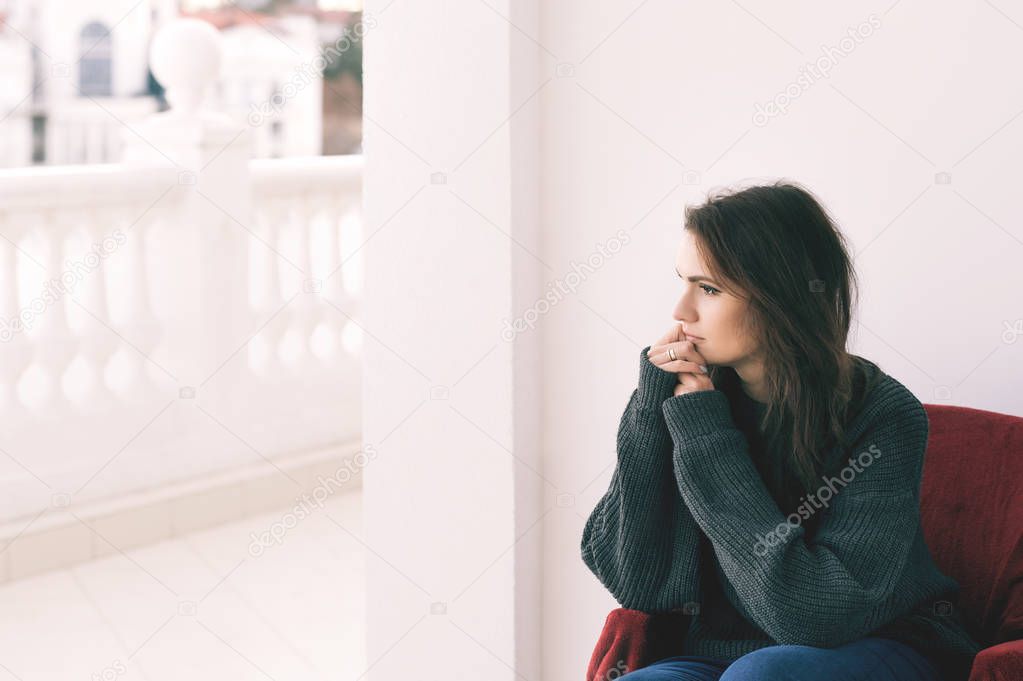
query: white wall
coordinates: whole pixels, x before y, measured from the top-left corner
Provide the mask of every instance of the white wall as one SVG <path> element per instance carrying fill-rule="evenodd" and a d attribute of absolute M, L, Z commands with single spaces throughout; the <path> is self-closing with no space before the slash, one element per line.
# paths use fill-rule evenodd
<path fill-rule="evenodd" d="M 367 326 L 379 337 L 367 343 L 366 437 L 369 441 L 393 432 L 388 463 L 365 473 L 367 542 L 408 570 L 446 588 L 495 554 L 492 537 L 509 537 L 511 506 L 540 520 L 523 531 L 523 546 L 542 536 L 542 563 L 513 580 L 507 560 L 530 561 L 529 551 L 510 546 L 479 585 L 463 631 L 441 636 L 404 596 L 422 598 L 403 580 L 377 561 L 370 573 L 370 660 L 379 659 L 379 678 L 415 668 L 417 656 L 432 648 L 445 660 L 480 659 L 479 678 L 516 671 L 529 680 L 581 678 L 607 612 L 617 606 L 580 560 L 582 524 L 610 481 L 618 420 L 637 378 L 639 350 L 667 328 L 678 284 L 672 265 L 683 207 L 717 185 L 785 177 L 805 183 L 821 197 L 853 244 L 864 294 L 851 347 L 909 386 L 921 400 L 1022 414 L 1023 342 L 1004 342 L 1005 325 L 1021 319 L 1023 232 L 1016 196 L 1023 131 L 1023 87 L 998 75 L 1021 55 L 1017 26 L 989 4 L 890 2 L 848 6 L 644 2 L 552 3 L 504 3 L 449 0 L 424 8 L 382 0 L 366 5 L 381 23 L 367 41 L 367 234 L 381 232 L 367 248 Z M 542 504 L 531 507 L 533 490 L 487 462 L 495 440 L 527 459 L 533 451 L 510 436 L 525 418 L 515 385 L 541 375 Z M 477 441 L 422 397 L 429 385 L 401 357 L 433 376 L 456 376 L 478 360 L 460 407 L 488 420 Z M 510 609 L 530 608 L 529 587 L 542 582 L 542 675 L 527 660 L 536 650 L 528 639 L 511 658 Z M 516 214 L 531 190 L 539 191 L 539 242 L 526 258 L 520 244 L 529 245 L 528 212 Z M 508 347 L 502 322 L 538 309 L 545 312 Z M 447 172 L 447 187 L 468 198 L 469 207 L 423 180 L 434 169 Z M 755 111 L 790 89 L 787 113 L 754 119 Z M 535 144 L 540 153 L 536 175 L 511 153 Z M 531 284 L 550 296 L 542 307 L 511 292 Z M 539 341 L 539 359 L 518 365 L 508 359 Z M 800 78 L 817 59 L 829 60 L 829 75 Z M 451 668 L 422 667 L 426 678 L 451 678 Z M 593 255 L 599 266 L 578 280 L 578 265 Z M 842 43 L 862 23 L 871 35 Z M 543 263 L 535 273 L 515 269 L 519 263 Z"/>

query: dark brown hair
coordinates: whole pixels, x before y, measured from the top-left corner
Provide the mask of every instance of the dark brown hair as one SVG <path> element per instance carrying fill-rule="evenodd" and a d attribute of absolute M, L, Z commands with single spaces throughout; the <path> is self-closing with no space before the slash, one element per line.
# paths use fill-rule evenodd
<path fill-rule="evenodd" d="M 794 510 L 800 495 L 820 487 L 831 463 L 824 456 L 837 442 L 846 447 L 845 428 L 865 387 L 856 384 L 857 361 L 845 350 L 858 283 L 845 240 L 826 210 L 809 191 L 796 183 L 783 180 L 771 184 L 713 191 L 704 204 L 685 208 L 684 228 L 692 232 L 699 253 L 714 278 L 730 293 L 747 301 L 746 330 L 758 345 L 757 354 L 764 364 L 768 406 L 759 425 L 769 452 L 781 457 L 785 477 L 768 483 L 786 514 Z M 731 367 L 710 367 L 710 376 L 715 385 L 727 379 L 721 372 L 735 372 Z"/>

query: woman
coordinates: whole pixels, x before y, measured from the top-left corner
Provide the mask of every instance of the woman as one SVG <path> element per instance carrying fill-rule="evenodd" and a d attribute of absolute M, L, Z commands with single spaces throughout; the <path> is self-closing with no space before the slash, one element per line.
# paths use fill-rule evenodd
<path fill-rule="evenodd" d="M 821 204 L 798 184 L 782 182 L 712 195 L 703 206 L 688 207 L 674 269 L 683 282 L 670 331 L 641 353 L 639 380 L 619 424 L 616 467 L 609 489 L 586 522 L 581 543 L 582 559 L 622 606 L 649 612 L 683 610 L 693 615 L 681 656 L 664 659 L 620 677 L 626 681 L 676 680 L 721 681 L 964 681 L 979 646 L 962 628 L 955 603 L 959 585 L 936 568 L 925 543 L 919 520 L 919 489 L 929 426 L 924 407 L 907 388 L 866 359 L 845 351 L 856 278 L 843 238 Z"/>

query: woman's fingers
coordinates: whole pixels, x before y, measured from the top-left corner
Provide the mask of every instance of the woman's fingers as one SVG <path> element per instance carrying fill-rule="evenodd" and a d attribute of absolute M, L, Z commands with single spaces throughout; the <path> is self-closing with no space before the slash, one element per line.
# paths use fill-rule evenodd
<path fill-rule="evenodd" d="M 659 368 L 665 371 L 676 373 L 703 374 L 703 370 L 700 369 L 701 363 L 685 360 L 679 360 L 673 361 L 669 360 L 666 362 L 658 364 L 654 362 Z"/>
<path fill-rule="evenodd" d="M 713 390 L 714 386 L 709 376 L 702 374 L 690 374 L 684 373 L 679 375 L 679 383 L 675 386 L 674 393 L 675 396 L 703 390 Z"/>
<path fill-rule="evenodd" d="M 658 343 L 651 346 L 650 351 L 650 355 L 665 353 L 669 347 L 674 347 L 677 356 L 681 356 L 680 352 L 686 352 L 691 353 L 697 351 L 691 341 L 672 341 L 674 342 L 662 343 Z"/>
<path fill-rule="evenodd" d="M 690 341 L 682 341 L 664 345 L 652 346 L 648 356 L 651 362 L 663 370 L 678 373 L 687 373 L 702 375 L 706 373 L 700 366 L 706 366 L 706 362 Z M 676 359 L 672 360 L 667 351 L 673 348 Z"/>
<path fill-rule="evenodd" d="M 670 361 L 670 357 L 666 354 L 670 348 L 674 348 L 674 354 L 677 359 L 685 359 L 690 360 L 698 364 L 705 364 L 705 361 L 691 341 L 682 341 L 667 344 L 651 346 L 650 351 L 648 355 L 655 364 Z"/>
<path fill-rule="evenodd" d="M 684 340 L 684 336 L 681 324 L 676 324 L 663 336 L 654 344 L 661 346 Z"/>

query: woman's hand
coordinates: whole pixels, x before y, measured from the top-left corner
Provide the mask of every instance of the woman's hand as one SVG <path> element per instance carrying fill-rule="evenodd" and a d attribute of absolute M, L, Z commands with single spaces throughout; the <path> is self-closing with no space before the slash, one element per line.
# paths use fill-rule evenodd
<path fill-rule="evenodd" d="M 674 396 L 702 390 L 715 390 L 714 386 L 706 371 L 706 363 L 691 341 L 687 340 L 680 324 L 676 324 L 650 348 L 648 355 L 651 362 L 663 370 L 676 373 L 680 382 L 674 388 Z M 670 351 L 676 359 L 672 361 Z"/>

